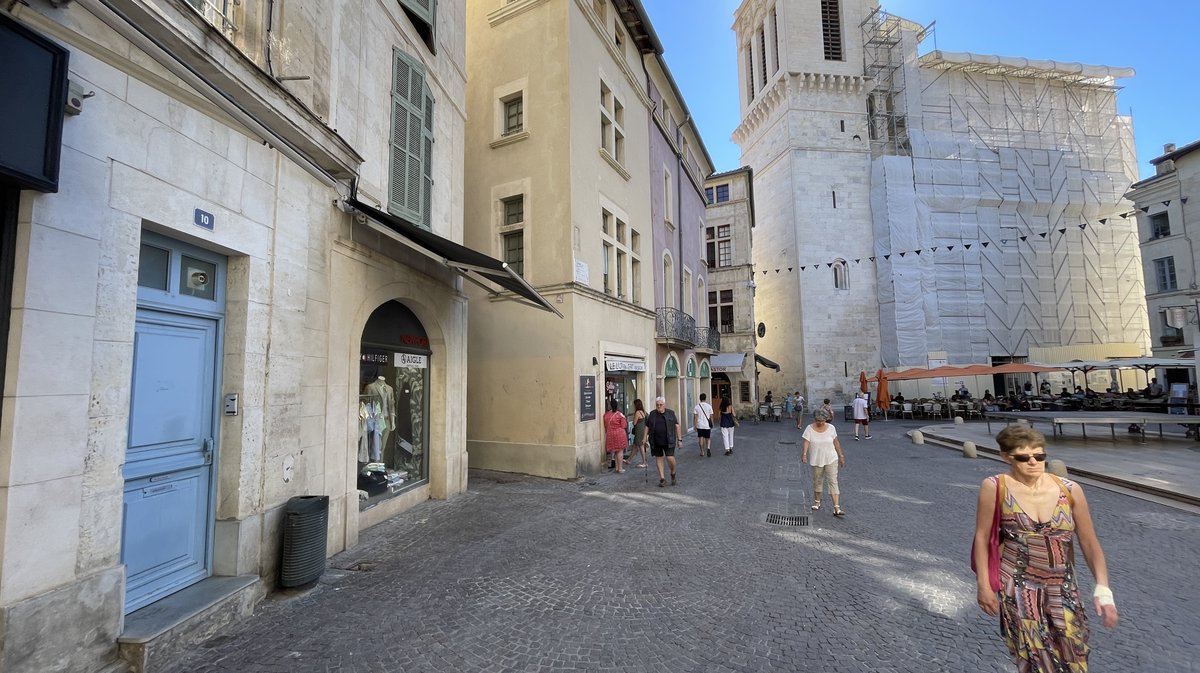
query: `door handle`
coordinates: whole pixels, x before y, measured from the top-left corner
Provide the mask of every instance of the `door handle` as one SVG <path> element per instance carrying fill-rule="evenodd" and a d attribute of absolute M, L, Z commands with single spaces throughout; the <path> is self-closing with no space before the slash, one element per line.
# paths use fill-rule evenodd
<path fill-rule="evenodd" d="M 204 440 L 203 450 L 202 454 L 205 465 L 210 465 L 213 463 L 214 439 L 210 437 Z"/>

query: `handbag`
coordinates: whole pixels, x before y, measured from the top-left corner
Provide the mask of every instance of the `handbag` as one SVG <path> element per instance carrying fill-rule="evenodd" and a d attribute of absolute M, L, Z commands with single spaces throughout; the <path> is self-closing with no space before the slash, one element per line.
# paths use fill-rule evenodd
<path fill-rule="evenodd" d="M 993 519 L 988 544 L 988 576 L 990 588 L 998 593 L 1002 587 L 1000 573 L 1000 512 L 1002 499 L 1003 481 L 1003 475 L 997 475 L 997 481 L 996 500 L 993 515 Z M 973 540 L 971 552 L 971 569 L 978 575 L 979 571 L 976 567 L 975 558 L 975 544 Z"/>

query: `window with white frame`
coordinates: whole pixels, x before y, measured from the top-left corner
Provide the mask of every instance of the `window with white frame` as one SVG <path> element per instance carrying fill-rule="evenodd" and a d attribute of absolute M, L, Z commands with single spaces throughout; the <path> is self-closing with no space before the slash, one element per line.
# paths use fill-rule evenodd
<path fill-rule="evenodd" d="M 525 194 L 520 194 L 500 198 L 499 217 L 500 257 L 505 262 L 518 274 L 523 276 L 523 270 L 525 258 Z"/>
<path fill-rule="evenodd" d="M 615 295 L 617 299 L 636 303 L 640 302 L 640 261 L 639 257 L 640 237 L 639 233 L 630 227 L 623 217 L 615 214 L 607 209 L 601 208 L 603 265 L 603 288 L 606 294 Z"/>
<path fill-rule="evenodd" d="M 1153 260 L 1157 283 L 1157 287 L 1159 292 L 1173 291 L 1178 289 L 1174 262 L 1173 257 L 1166 257 Z"/>
<path fill-rule="evenodd" d="M 690 315 L 694 315 L 693 310 L 693 300 L 692 271 L 685 266 L 682 273 L 681 291 L 683 304 L 682 308 L 684 313 Z"/>
<path fill-rule="evenodd" d="M 709 269 L 732 266 L 732 237 L 730 225 L 706 226 L 706 258 Z"/>
<path fill-rule="evenodd" d="M 848 275 L 848 266 L 846 261 L 839 259 L 834 262 L 832 267 L 834 279 L 834 287 L 838 290 L 849 290 Z"/>
<path fill-rule="evenodd" d="M 388 211 L 426 229 L 431 229 L 433 118 L 434 98 L 426 82 L 424 67 L 414 58 L 397 49 L 393 58 L 393 73 L 391 145 L 391 171 L 389 176 Z"/>
<path fill-rule="evenodd" d="M 1155 239 L 1172 235 L 1171 232 L 1169 217 L 1167 212 L 1162 212 L 1149 216 L 1149 221 L 1151 233 L 1151 238 Z"/>
<path fill-rule="evenodd" d="M 662 260 L 663 280 L 663 289 L 662 306 L 667 307 L 675 307 L 674 273 L 673 268 L 673 261 L 669 252 L 664 252 Z"/>
<path fill-rule="evenodd" d="M 734 332 L 733 293 L 732 288 L 716 291 L 710 290 L 708 294 L 709 326 L 717 326 L 720 333 L 726 334 Z"/>
<path fill-rule="evenodd" d="M 662 179 L 663 189 L 663 193 L 664 221 L 669 225 L 674 221 L 673 212 L 673 194 L 671 174 L 669 170 L 664 167 Z"/>
<path fill-rule="evenodd" d="M 523 92 L 517 92 L 501 100 L 502 119 L 501 130 L 503 136 L 509 136 L 520 132 L 524 129 L 523 116 Z"/>
<path fill-rule="evenodd" d="M 623 164 L 625 156 L 625 136 L 623 128 L 624 116 L 624 107 L 608 85 L 602 80 L 600 84 L 600 119 L 601 147 L 610 157 L 619 164 Z"/>

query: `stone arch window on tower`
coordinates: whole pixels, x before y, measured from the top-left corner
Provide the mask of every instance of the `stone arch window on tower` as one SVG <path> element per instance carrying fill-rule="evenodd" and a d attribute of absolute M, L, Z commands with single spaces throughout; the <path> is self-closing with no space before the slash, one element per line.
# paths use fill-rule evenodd
<path fill-rule="evenodd" d="M 761 66 L 759 70 L 759 87 L 765 87 L 767 83 L 767 55 L 765 31 L 765 24 L 759 27 L 758 36 L 760 59 Z"/>
<path fill-rule="evenodd" d="M 841 23 L 840 0 L 820 0 L 822 33 L 825 60 L 838 61 L 844 61 L 843 39 Z"/>
<path fill-rule="evenodd" d="M 770 16 L 775 72 L 778 72 L 781 66 L 780 61 L 780 53 L 779 51 L 780 37 L 778 26 L 777 7 L 772 7 Z"/>
<path fill-rule="evenodd" d="M 833 263 L 832 269 L 835 289 L 840 290 L 849 290 L 848 273 L 848 266 L 846 261 L 839 259 Z"/>
<path fill-rule="evenodd" d="M 747 106 L 751 103 L 755 96 L 755 86 L 753 56 L 753 50 L 750 43 L 746 43 L 744 47 L 746 66 L 747 100 Z"/>

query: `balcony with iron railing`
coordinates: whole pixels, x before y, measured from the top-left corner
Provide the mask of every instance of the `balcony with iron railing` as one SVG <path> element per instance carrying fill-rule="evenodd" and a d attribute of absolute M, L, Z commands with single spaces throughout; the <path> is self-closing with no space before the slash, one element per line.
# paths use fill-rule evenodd
<path fill-rule="evenodd" d="M 656 311 L 656 341 L 661 344 L 675 347 L 690 348 L 697 344 L 697 332 L 695 318 L 679 309 L 671 307 L 658 307 Z"/>
<path fill-rule="evenodd" d="M 700 351 L 711 353 L 718 353 L 720 350 L 720 333 L 717 328 L 707 327 L 696 327 L 696 349 Z"/>

